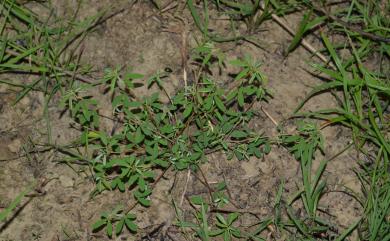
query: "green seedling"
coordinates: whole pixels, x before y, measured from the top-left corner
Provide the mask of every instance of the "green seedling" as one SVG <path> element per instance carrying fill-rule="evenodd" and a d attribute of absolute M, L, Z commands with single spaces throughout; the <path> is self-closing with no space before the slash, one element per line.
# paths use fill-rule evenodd
<path fill-rule="evenodd" d="M 307 32 L 320 25 L 323 24 L 326 19 L 326 16 L 316 17 L 312 20 L 311 18 L 313 11 L 309 9 L 304 15 L 301 21 L 294 37 L 289 46 L 287 50 L 287 54 L 291 53 L 300 43 L 303 38 Z"/>
<path fill-rule="evenodd" d="M 231 241 L 233 237 L 237 238 L 241 238 L 242 237 L 241 233 L 239 229 L 233 226 L 233 223 L 238 219 L 239 215 L 236 213 L 232 213 L 227 216 L 226 220 L 221 214 L 217 213 L 216 216 L 217 220 L 216 225 L 217 229 L 210 232 L 210 237 L 222 236 L 224 241 Z"/>
<path fill-rule="evenodd" d="M 208 69 L 209 69 L 216 60 L 220 69 L 221 70 L 224 66 L 225 56 L 223 52 L 219 49 L 214 46 L 216 45 L 212 42 L 208 41 L 209 42 L 199 43 L 197 47 L 193 49 L 193 53 L 192 58 L 196 61 L 200 63 L 204 67 Z"/>
<path fill-rule="evenodd" d="M 215 192 L 212 193 L 213 203 L 218 207 L 222 207 L 230 202 L 229 201 L 228 197 L 225 195 L 224 191 L 226 190 L 226 184 L 225 182 L 221 182 L 217 184 L 217 188 L 216 186 Z"/>
<path fill-rule="evenodd" d="M 210 233 L 207 214 L 209 210 L 209 206 L 206 203 L 201 196 L 193 196 L 195 197 L 191 197 L 190 201 L 192 205 L 196 206 L 200 206 L 200 211 L 196 210 L 195 214 L 194 212 L 194 218 L 195 216 L 197 222 L 195 223 L 191 222 L 187 222 L 183 220 L 179 220 L 177 224 L 179 227 L 184 228 L 189 228 L 193 229 L 198 237 L 203 241 L 207 241 L 211 240 L 210 237 Z"/>
<path fill-rule="evenodd" d="M 257 100 L 265 99 L 271 94 L 262 87 L 268 82 L 266 77 L 259 71 L 261 64 L 253 59 L 249 56 L 247 56 L 243 59 L 239 59 L 231 61 L 231 64 L 238 67 L 240 67 L 243 69 L 236 76 L 234 80 L 238 82 L 239 87 L 229 92 L 226 98 L 230 100 L 236 97 L 238 101 L 239 106 L 243 108 L 246 99 L 250 96 L 256 96 Z"/>
<path fill-rule="evenodd" d="M 100 230 L 105 228 L 107 236 L 111 238 L 112 238 L 114 234 L 117 235 L 121 234 L 125 226 L 131 233 L 137 232 L 138 227 L 137 226 L 134 222 L 135 218 L 137 217 L 133 214 L 129 213 L 127 214 L 123 214 L 123 209 L 120 205 L 110 212 L 108 212 L 102 213 L 100 219 L 97 221 L 92 225 L 92 229 L 93 231 Z"/>
<path fill-rule="evenodd" d="M 17 206 L 21 203 L 23 198 L 30 192 L 31 192 L 34 186 L 35 186 L 35 182 L 28 187 L 17 195 L 17 196 L 5 209 L 0 212 L 0 222 L 3 222 L 9 216 L 12 211 L 16 209 Z"/>
<path fill-rule="evenodd" d="M 290 205 L 296 197 L 300 197 L 304 205 L 306 211 L 309 216 L 310 222 L 314 222 L 321 223 L 316 214 L 317 214 L 318 204 L 323 193 L 326 185 L 325 181 L 319 181 L 323 173 L 327 163 L 326 161 L 322 161 L 316 171 L 314 177 L 312 174 L 312 169 L 314 157 L 316 150 L 320 149 L 323 153 L 324 149 L 323 145 L 324 141 L 322 135 L 314 124 L 306 122 L 299 122 L 297 130 L 299 134 L 295 135 L 290 135 L 282 136 L 282 143 L 284 143 L 294 155 L 296 159 L 300 161 L 303 183 L 303 189 L 290 201 Z M 310 233 L 309 229 L 306 225 L 294 215 L 292 209 L 288 208 L 288 213 L 293 222 L 302 233 L 306 235 Z M 316 232 L 326 231 L 326 227 L 317 227 L 311 226 L 310 230 Z"/>

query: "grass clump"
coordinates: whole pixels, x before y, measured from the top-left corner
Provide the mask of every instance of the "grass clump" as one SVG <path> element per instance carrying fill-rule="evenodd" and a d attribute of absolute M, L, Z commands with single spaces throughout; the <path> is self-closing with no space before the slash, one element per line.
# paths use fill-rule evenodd
<path fill-rule="evenodd" d="M 278 17 L 294 13 L 302 14 L 302 19 L 286 52 L 291 53 L 301 44 L 326 62 L 325 64 L 309 63 L 313 69 L 313 75 L 325 80 L 324 84 L 315 87 L 296 109 L 294 117 L 314 118 L 326 121 L 319 128 L 339 124 L 351 129 L 353 144 L 364 160 L 357 160 L 361 168 L 357 172 L 363 188 L 362 197 L 356 197 L 365 211 L 361 217 L 343 232 L 339 234 L 337 240 L 344 240 L 356 229 L 361 240 L 387 240 L 389 223 L 386 217 L 390 216 L 388 195 L 389 181 L 388 176 L 389 136 L 388 114 L 390 93 L 389 76 L 389 44 L 390 40 L 388 14 L 389 5 L 380 1 L 349 1 L 342 3 L 303 1 L 254 1 L 250 2 L 240 1 L 214 1 L 220 12 L 229 16 L 234 21 L 244 21 L 248 27 L 248 34 L 265 20 L 274 20 L 291 33 L 295 32 Z M 293 208 L 287 208 L 291 223 L 287 225 L 275 220 L 275 225 L 280 228 L 291 226 L 297 229 L 297 237 L 313 240 L 326 238 L 330 227 L 322 220 L 316 220 L 317 207 L 326 185 L 321 179 L 328 160 L 322 161 L 318 170 L 312 175 L 312 163 L 315 150 L 322 145 L 323 141 L 316 127 L 307 125 L 299 125 L 297 135 L 281 136 L 281 140 L 300 162 L 302 174 L 302 186 L 298 194 L 294 195 L 292 200 L 301 199 L 309 219 L 302 219 L 294 215 Z M 337 108 L 317 110 L 306 112 L 299 112 L 308 100 L 324 92 L 331 92 L 339 104 Z M 319 29 L 325 55 L 320 54 L 303 39 L 308 35 L 315 33 Z M 194 8 L 189 5 L 196 24 L 207 37 L 206 26 L 200 20 L 199 14 L 194 13 Z M 336 44 L 330 40 L 330 35 L 339 35 L 340 40 Z M 204 11 L 205 23 L 208 23 L 208 11 Z M 241 39 L 249 40 L 248 36 L 240 35 Z M 350 54 L 341 56 L 341 50 Z M 373 61 L 377 62 L 375 66 L 368 65 Z M 342 152 L 352 145 L 348 144 Z"/>
<path fill-rule="evenodd" d="M 299 115 L 327 120 L 325 125 L 341 124 L 351 129 L 354 145 L 365 161 L 358 160 L 362 169 L 357 172 L 363 188 L 363 195 L 359 200 L 365 211 L 361 218 L 347 230 L 350 234 L 351 229 L 357 229 L 361 240 L 388 240 L 389 222 L 384 217 L 389 215 L 389 198 L 387 194 L 389 189 L 388 169 L 389 141 L 388 137 L 389 129 L 385 116 L 388 111 L 390 89 L 388 71 L 382 66 L 388 66 L 390 54 L 388 48 L 389 24 L 380 8 L 379 4 L 374 3 L 366 4 L 353 0 L 347 8 L 341 8 L 337 18 L 328 16 L 332 23 L 331 28 L 344 34 L 345 38 L 341 45 L 351 54 L 346 58 L 341 58 L 335 44 L 323 33 L 322 40 L 334 67 L 317 64 L 312 64 L 318 75 L 325 76 L 326 82 L 313 90 L 296 110 L 298 112 L 306 101 L 319 93 L 326 92 L 341 93 L 336 95 L 339 104 L 338 108 L 317 110 L 309 113 L 296 113 Z M 369 68 L 367 64 L 377 58 L 379 64 L 374 68 Z M 351 27 L 352 23 L 362 23 L 362 28 Z M 347 19 L 340 21 L 340 17 Z"/>

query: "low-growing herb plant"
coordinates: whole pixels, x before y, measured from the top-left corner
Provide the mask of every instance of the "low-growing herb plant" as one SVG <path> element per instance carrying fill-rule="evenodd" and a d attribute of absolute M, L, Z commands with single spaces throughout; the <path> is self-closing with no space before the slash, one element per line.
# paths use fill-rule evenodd
<path fill-rule="evenodd" d="M 235 77 L 232 87 L 225 89 L 219 86 L 212 80 L 212 76 L 202 72 L 198 79 L 171 97 L 164 88 L 162 78 L 168 78 L 167 73 L 159 73 L 149 78 L 147 86 L 156 83 L 161 91 L 147 96 L 139 97 L 135 95 L 133 81 L 143 76 L 135 73 L 122 75 L 128 78 L 122 78 L 118 68 L 113 71 L 107 70 L 103 82 L 108 86 L 112 95 L 112 112 L 115 120 L 120 123 L 120 128 L 112 133 L 105 133 L 99 129 L 99 119 L 103 117 L 98 114 L 98 102 L 93 98 L 81 95 L 76 91 L 71 92 L 65 97 L 63 106 L 69 109 L 72 117 L 83 127 L 80 142 L 86 149 L 84 158 L 92 168 L 96 184 L 96 188 L 92 195 L 97 195 L 107 190 L 117 189 L 122 192 L 129 190 L 133 193 L 134 199 L 143 206 L 147 207 L 151 205 L 150 197 L 155 184 L 159 179 L 157 175 L 162 175 L 167 169 L 172 168 L 177 171 L 190 169 L 196 171 L 199 165 L 207 160 L 207 155 L 213 152 L 220 151 L 226 152 L 229 159 L 235 157 L 239 160 L 244 160 L 252 156 L 261 157 L 270 151 L 270 145 L 268 139 L 255 131 L 249 128 L 248 123 L 255 115 L 250 110 L 254 101 L 266 100 L 270 93 L 265 89 L 266 78 L 260 70 L 260 64 L 247 56 L 245 59 L 237 59 L 231 63 L 242 70 Z M 114 215 L 102 215 L 102 219 L 94 227 L 94 231 L 105 225 L 108 234 L 112 235 L 111 226 L 121 227 L 121 218 L 112 218 L 120 212 L 116 210 Z M 222 193 L 223 186 L 215 196 L 215 202 L 222 205 L 228 201 Z M 212 60 L 208 54 L 201 54 L 197 58 L 204 58 L 200 70 Z M 160 93 L 167 95 L 170 100 L 166 103 L 161 102 Z M 126 88 L 120 88 L 119 82 L 125 80 Z M 128 211 L 120 210 L 122 216 L 127 218 Z"/>
<path fill-rule="evenodd" d="M 138 227 L 137 226 L 134 222 L 135 218 L 137 217 L 133 214 L 129 213 L 125 214 L 123 214 L 123 207 L 119 206 L 110 212 L 106 212 L 102 213 L 100 219 L 93 224 L 92 226 L 92 230 L 95 231 L 105 228 L 107 236 L 111 238 L 115 232 L 116 235 L 119 235 L 123 230 L 125 226 L 130 232 L 137 232 Z M 115 226 L 113 225 L 115 222 Z"/>
<path fill-rule="evenodd" d="M 239 215 L 236 213 L 232 213 L 228 214 L 226 220 L 223 215 L 222 215 L 218 213 L 216 215 L 217 220 L 216 225 L 216 229 L 211 231 L 210 234 L 211 237 L 222 236 L 224 241 L 228 241 L 232 240 L 233 236 L 235 238 L 241 238 L 241 232 L 238 228 L 233 226 L 233 223 L 237 220 Z"/>

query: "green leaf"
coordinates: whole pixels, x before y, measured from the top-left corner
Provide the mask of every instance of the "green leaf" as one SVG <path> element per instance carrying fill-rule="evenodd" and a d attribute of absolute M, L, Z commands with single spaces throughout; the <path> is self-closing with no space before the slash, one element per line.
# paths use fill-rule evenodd
<path fill-rule="evenodd" d="M 308 29 L 306 28 L 310 19 L 311 13 L 312 15 L 312 10 L 306 12 L 303 17 L 299 25 L 299 27 L 292 41 L 287 50 L 287 53 L 289 53 L 293 51 L 298 45 L 301 41 L 303 37 L 303 36 Z"/>
<path fill-rule="evenodd" d="M 236 59 L 229 62 L 229 63 L 234 66 L 242 67 L 246 67 L 248 65 L 240 59 Z"/>
<path fill-rule="evenodd" d="M 152 127 L 150 123 L 148 122 L 144 122 L 141 126 L 142 132 L 147 136 L 152 136 L 153 134 L 151 130 L 152 130 Z"/>
<path fill-rule="evenodd" d="M 126 73 L 125 78 L 128 79 L 141 79 L 145 76 L 143 74 L 135 73 Z"/>
<path fill-rule="evenodd" d="M 167 161 L 166 161 L 159 159 L 154 159 L 153 162 L 154 163 L 159 166 L 164 167 L 162 168 L 167 168 L 169 166 L 169 162 Z"/>
<path fill-rule="evenodd" d="M 225 106 L 224 104 L 218 96 L 214 96 L 214 100 L 216 105 L 220 111 L 225 112 L 227 111 Z"/>
<path fill-rule="evenodd" d="M 128 183 L 128 184 L 131 188 L 132 185 L 134 185 L 134 183 L 138 180 L 139 176 L 139 174 L 134 174 L 136 175 L 133 175 L 129 178 Z"/>
<path fill-rule="evenodd" d="M 228 94 L 226 97 L 226 101 L 230 101 L 238 94 L 238 90 L 236 89 L 233 90 L 229 93 Z"/>
<path fill-rule="evenodd" d="M 220 223 L 221 225 L 222 223 L 223 227 L 226 227 L 228 224 L 225 219 L 221 214 L 217 213 L 216 216 L 217 219 Z"/>
<path fill-rule="evenodd" d="M 142 129 L 138 127 L 135 134 L 133 142 L 136 144 L 140 144 L 144 139 L 145 137 L 142 132 L 141 130 Z"/>
<path fill-rule="evenodd" d="M 239 216 L 239 214 L 237 213 L 232 213 L 228 215 L 228 219 L 227 221 L 230 226 L 234 221 L 236 221 Z"/>
<path fill-rule="evenodd" d="M 223 233 L 224 233 L 225 230 L 223 229 L 216 229 L 218 230 L 213 230 L 208 234 L 212 237 L 213 237 L 221 235 Z"/>
<path fill-rule="evenodd" d="M 141 197 L 136 197 L 138 202 L 143 206 L 145 207 L 149 207 L 151 203 L 152 202 L 148 199 Z"/>
<path fill-rule="evenodd" d="M 244 160 L 244 155 L 240 152 L 236 150 L 234 150 L 234 153 L 237 159 L 241 161 L 242 160 Z"/>
<path fill-rule="evenodd" d="M 237 97 L 238 103 L 240 107 L 243 107 L 245 103 L 244 102 L 243 88 L 239 88 L 237 95 Z"/>
<path fill-rule="evenodd" d="M 207 111 L 211 110 L 211 109 L 213 105 L 213 98 L 212 96 L 208 96 L 205 100 L 204 103 L 203 108 Z"/>
<path fill-rule="evenodd" d="M 265 154 L 269 154 L 271 150 L 271 146 L 270 146 L 269 142 L 266 142 L 264 148 L 264 152 Z"/>
<path fill-rule="evenodd" d="M 245 69 L 243 70 L 235 77 L 235 81 L 238 81 L 246 77 L 247 77 L 248 74 L 250 70 L 249 69 Z"/>
<path fill-rule="evenodd" d="M 33 183 L 27 188 L 23 191 L 18 194 L 18 195 L 4 210 L 0 212 L 0 221 L 2 221 L 6 219 L 7 217 L 16 207 L 21 202 L 22 198 L 30 192 L 35 184 L 36 183 Z"/>
<path fill-rule="evenodd" d="M 150 179 L 154 180 L 153 179 L 155 178 L 155 173 L 152 171 L 145 171 L 142 173 L 145 180 Z"/>
<path fill-rule="evenodd" d="M 193 0 L 187 0 L 187 5 L 195 22 L 196 25 L 206 37 L 207 35 L 207 26 L 205 26 L 206 24 L 202 22 L 200 17 L 193 3 Z"/>
<path fill-rule="evenodd" d="M 136 218 L 136 215 L 131 213 L 129 213 L 126 215 L 126 219 L 133 220 L 137 219 Z"/>
<path fill-rule="evenodd" d="M 171 124 L 167 124 L 160 128 L 160 131 L 164 134 L 170 134 L 174 132 L 175 131 L 172 125 Z"/>
<path fill-rule="evenodd" d="M 189 159 L 191 160 L 189 161 L 194 161 L 198 160 L 202 157 L 203 153 L 201 152 L 193 152 Z"/>
<path fill-rule="evenodd" d="M 118 187 L 121 192 L 124 192 L 125 191 L 125 187 L 124 183 L 120 180 L 118 180 Z"/>
<path fill-rule="evenodd" d="M 126 219 L 122 219 L 116 224 L 115 231 L 116 235 L 119 235 L 122 231 L 124 226 L 125 220 Z"/>
<path fill-rule="evenodd" d="M 130 101 L 132 102 L 128 102 L 127 105 L 128 107 L 133 108 L 137 108 L 143 105 L 142 104 L 141 102 L 134 101 Z"/>
<path fill-rule="evenodd" d="M 131 220 L 133 219 L 125 219 L 125 223 L 127 228 L 128 228 L 129 231 L 133 232 L 137 232 L 138 228 L 136 224 Z"/>
<path fill-rule="evenodd" d="M 197 195 L 198 196 L 194 196 L 190 198 L 191 203 L 193 203 L 195 205 L 200 205 L 204 203 L 204 201 L 202 197 Z"/>
<path fill-rule="evenodd" d="M 224 241 L 231 241 L 231 238 L 229 232 L 224 232 L 223 237 Z"/>
<path fill-rule="evenodd" d="M 137 183 L 139 187 L 140 191 L 142 191 L 142 192 L 146 190 L 147 186 L 146 187 L 146 183 L 143 177 L 139 177 L 141 178 L 138 178 L 138 182 Z M 143 197 L 142 194 L 138 194 L 137 196 L 139 197 Z"/>
<path fill-rule="evenodd" d="M 189 103 L 186 107 L 186 108 L 183 113 L 183 118 L 186 119 L 192 112 L 193 108 L 193 104 L 191 103 Z"/>
<path fill-rule="evenodd" d="M 240 139 L 248 137 L 248 133 L 244 131 L 236 130 L 235 130 L 231 133 L 231 137 L 235 138 Z"/>
<path fill-rule="evenodd" d="M 108 220 L 102 219 L 99 220 L 92 225 L 92 228 L 93 232 L 97 231 L 99 229 L 105 225 L 106 225 L 107 221 Z"/>
<path fill-rule="evenodd" d="M 113 227 L 111 221 L 108 221 L 107 224 L 106 230 L 107 236 L 111 238 L 113 233 Z"/>
<path fill-rule="evenodd" d="M 263 156 L 263 155 L 260 149 L 258 148 L 254 148 L 254 153 L 253 154 L 258 158 L 262 158 Z"/>

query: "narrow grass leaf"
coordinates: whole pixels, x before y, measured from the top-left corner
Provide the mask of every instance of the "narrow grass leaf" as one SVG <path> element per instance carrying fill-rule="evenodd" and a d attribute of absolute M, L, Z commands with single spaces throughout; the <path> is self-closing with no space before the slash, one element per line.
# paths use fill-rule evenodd
<path fill-rule="evenodd" d="M 21 99 L 31 91 L 41 80 L 42 79 L 37 79 L 35 82 L 30 85 L 25 87 L 25 88 L 22 92 L 18 93 L 17 97 L 13 103 L 14 104 L 18 103 Z"/>
<path fill-rule="evenodd" d="M 293 213 L 293 211 L 291 207 L 287 207 L 287 212 L 292 221 L 301 233 L 307 237 L 309 237 L 307 228 L 306 227 L 304 223 L 296 217 Z"/>
<path fill-rule="evenodd" d="M 344 101 L 343 106 L 344 104 L 344 109 L 348 112 L 350 112 L 351 107 L 350 105 L 348 89 L 347 74 L 345 69 L 333 46 L 327 37 L 322 33 L 321 36 L 327 49 L 329 52 L 337 68 L 340 72 L 342 76 L 343 87 L 344 95 Z"/>
<path fill-rule="evenodd" d="M 327 160 L 322 160 L 320 163 L 320 164 L 315 174 L 314 179 L 312 183 L 313 189 L 314 187 L 313 191 L 315 190 L 320 179 L 325 169 L 328 162 Z M 312 191 L 311 196 L 313 193 Z"/>
<path fill-rule="evenodd" d="M 238 130 L 234 130 L 231 134 L 231 137 L 239 139 L 244 138 L 248 136 L 248 133 L 243 131 Z"/>
<path fill-rule="evenodd" d="M 28 10 L 16 4 L 14 1 L 6 0 L 6 2 L 5 2 L 10 9 L 11 9 L 10 13 L 21 20 L 22 21 L 29 25 L 34 26 L 35 24 L 32 13 Z"/>
<path fill-rule="evenodd" d="M 318 86 L 313 89 L 300 103 L 293 113 L 297 113 L 304 105 L 309 99 L 318 94 L 322 92 L 326 91 L 339 87 L 344 86 L 342 85 L 344 84 L 339 81 L 333 81 L 331 82 L 325 83 Z"/>
<path fill-rule="evenodd" d="M 17 64 L 19 61 L 30 55 L 34 53 L 43 47 L 43 45 L 38 45 L 40 46 L 37 46 L 21 53 L 21 54 L 11 59 L 5 63 L 3 64 L 12 65 Z"/>
<path fill-rule="evenodd" d="M 207 221 L 206 208 L 204 204 L 202 202 L 201 206 L 201 210 L 202 226 L 202 232 L 204 236 L 204 241 L 208 241 L 210 240 L 209 235 L 209 230 Z"/>
<path fill-rule="evenodd" d="M 272 224 L 272 218 L 268 218 L 266 219 L 260 223 L 258 227 L 256 229 L 252 234 L 254 236 L 259 234 L 265 230 L 266 230 L 269 225 Z"/>
<path fill-rule="evenodd" d="M 309 22 L 312 12 L 310 9 L 309 11 L 305 13 L 300 23 L 297 31 L 287 50 L 287 54 L 292 52 L 299 44 L 301 41 L 303 37 L 303 36 L 307 30 L 307 26 Z"/>
<path fill-rule="evenodd" d="M 193 3 L 193 0 L 187 0 L 187 5 L 190 11 L 196 25 L 200 30 L 203 34 L 207 35 L 207 31 L 205 29 L 204 25 L 201 21 L 201 19 Z"/>
<path fill-rule="evenodd" d="M 11 64 L 3 63 L 5 64 L 0 64 L 0 68 L 7 68 L 11 70 L 12 71 L 29 71 L 39 73 L 44 73 L 48 72 L 48 69 L 46 67 L 40 66 L 24 65 L 20 64 L 20 65 L 15 64 Z"/>
<path fill-rule="evenodd" d="M 360 218 L 346 229 L 344 232 L 342 232 L 340 236 L 335 239 L 335 241 L 341 241 L 345 240 L 347 236 L 351 233 L 352 233 L 353 230 L 356 229 L 356 228 L 360 222 L 362 217 Z"/>
<path fill-rule="evenodd" d="M 23 191 L 19 193 L 17 197 L 2 211 L 0 213 L 0 222 L 5 220 L 10 213 L 20 204 L 24 196 L 26 196 L 32 189 L 35 185 L 35 183 L 33 183 Z"/>
<path fill-rule="evenodd" d="M 368 108 L 368 114 L 371 126 L 372 126 L 376 135 L 385 149 L 386 149 L 387 153 L 390 153 L 390 145 L 385 139 L 378 127 L 377 125 L 373 114 L 371 108 Z"/>
<path fill-rule="evenodd" d="M 7 47 L 7 41 L 6 39 L 2 41 L 1 40 L 0 53 L 0 63 L 3 63 L 3 60 L 5 55 L 5 51 Z"/>

